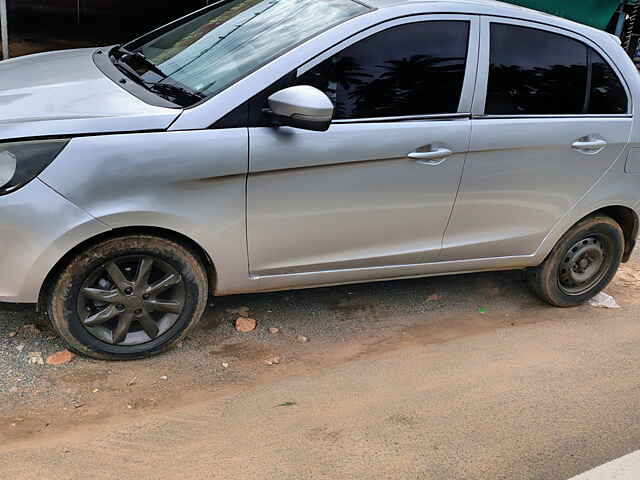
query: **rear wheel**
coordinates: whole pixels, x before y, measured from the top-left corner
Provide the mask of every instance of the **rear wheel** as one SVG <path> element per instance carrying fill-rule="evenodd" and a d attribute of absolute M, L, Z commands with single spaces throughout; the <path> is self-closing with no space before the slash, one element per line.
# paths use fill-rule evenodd
<path fill-rule="evenodd" d="M 534 292 L 543 300 L 557 307 L 568 307 L 580 305 L 604 289 L 614 277 L 619 267 L 624 250 L 624 235 L 619 225 L 609 217 L 598 216 L 585 219 L 576 225 L 561 239 L 545 261 L 539 266 L 527 272 L 529 284 Z"/>
<path fill-rule="evenodd" d="M 208 296 L 208 283 L 205 269 L 196 254 L 178 243 L 154 236 L 136 235 L 106 240 L 89 248 L 75 257 L 60 274 L 51 291 L 48 310 L 53 326 L 73 351 L 99 359 L 123 360 L 147 357 L 164 351 L 188 333 L 204 313 Z"/>

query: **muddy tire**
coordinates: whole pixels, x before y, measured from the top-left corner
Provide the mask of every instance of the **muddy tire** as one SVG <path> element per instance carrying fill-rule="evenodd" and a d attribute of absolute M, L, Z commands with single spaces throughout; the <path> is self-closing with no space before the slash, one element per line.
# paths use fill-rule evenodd
<path fill-rule="evenodd" d="M 73 258 L 54 281 L 48 297 L 47 308 L 51 324 L 71 350 L 82 355 L 105 360 L 130 360 L 148 357 L 163 352 L 188 334 L 201 318 L 206 308 L 209 291 L 206 270 L 198 254 L 174 241 L 147 235 L 132 235 L 106 240 L 90 247 Z"/>
<path fill-rule="evenodd" d="M 598 216 L 582 220 L 563 236 L 543 263 L 537 267 L 527 270 L 527 280 L 534 293 L 547 303 L 559 307 L 571 307 L 580 305 L 602 291 L 611 281 L 619 268 L 625 245 L 624 235 L 618 223 L 608 217 Z"/>

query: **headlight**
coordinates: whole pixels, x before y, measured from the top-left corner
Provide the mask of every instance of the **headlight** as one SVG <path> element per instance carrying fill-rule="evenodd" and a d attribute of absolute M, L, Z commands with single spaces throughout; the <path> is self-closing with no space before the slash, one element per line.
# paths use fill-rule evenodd
<path fill-rule="evenodd" d="M 70 139 L 59 139 L 57 140 L 41 140 L 0 144 L 0 195 L 8 194 L 20 188 L 32 180 L 44 170 L 57 156 L 68 143 Z"/>

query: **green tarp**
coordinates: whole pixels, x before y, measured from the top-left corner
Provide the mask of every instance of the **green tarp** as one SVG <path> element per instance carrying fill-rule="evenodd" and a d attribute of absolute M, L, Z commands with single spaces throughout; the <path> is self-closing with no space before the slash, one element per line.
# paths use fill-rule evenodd
<path fill-rule="evenodd" d="M 511 3 L 542 11 L 566 18 L 601 29 L 605 29 L 612 17 L 615 11 L 620 4 L 622 0 L 503 0 Z"/>

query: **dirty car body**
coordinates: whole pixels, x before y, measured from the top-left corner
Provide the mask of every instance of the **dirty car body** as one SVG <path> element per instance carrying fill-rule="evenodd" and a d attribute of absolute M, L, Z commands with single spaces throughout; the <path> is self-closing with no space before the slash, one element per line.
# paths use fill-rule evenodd
<path fill-rule="evenodd" d="M 541 13 L 492 1 L 296 0 L 237 0 L 217 3 L 123 46 L 39 54 L 0 63 L 0 177 L 7 184 L 0 188 L 0 301 L 48 304 L 73 260 L 102 242 L 139 235 L 165 239 L 188 249 L 206 273 L 207 291 L 219 295 L 501 269 L 528 269 L 535 273 L 581 221 L 606 217 L 616 224 L 624 240 L 619 253 L 606 233 L 591 233 L 568 247 L 567 268 L 559 267 L 557 283 L 568 299 L 572 294 L 581 301 L 609 282 L 599 270 L 614 255 L 625 261 L 635 244 L 640 203 L 640 157 L 637 113 L 640 89 L 637 71 L 615 38 L 604 32 Z M 127 300 L 125 285 L 137 294 L 134 278 L 143 266 L 122 267 L 127 279 L 96 279 L 118 304 L 89 287 L 94 304 L 75 298 L 68 303 L 96 315 L 113 306 L 109 325 L 95 333 L 98 323 L 90 315 L 89 336 L 82 332 L 82 312 L 68 339 L 62 326 L 57 328 L 75 351 L 104 358 L 132 358 L 160 351 L 187 331 L 202 309 L 165 312 L 156 301 L 153 319 L 160 327 L 149 327 L 144 306 L 149 299 Z M 158 253 L 164 274 L 187 275 Z M 176 304 L 188 304 L 189 285 L 172 295 Z M 95 274 L 88 271 L 76 275 L 79 282 Z"/>

